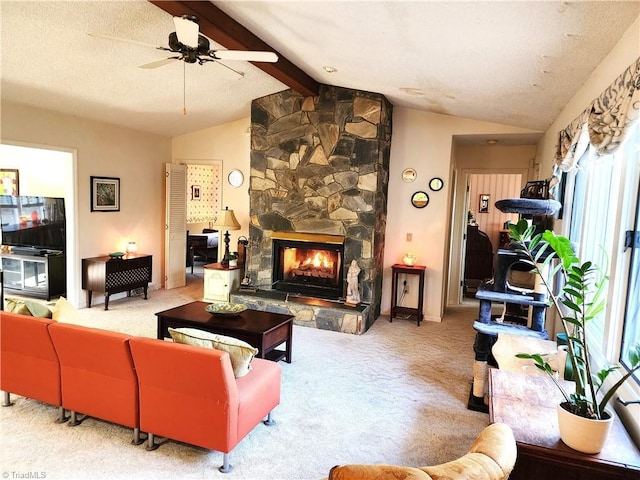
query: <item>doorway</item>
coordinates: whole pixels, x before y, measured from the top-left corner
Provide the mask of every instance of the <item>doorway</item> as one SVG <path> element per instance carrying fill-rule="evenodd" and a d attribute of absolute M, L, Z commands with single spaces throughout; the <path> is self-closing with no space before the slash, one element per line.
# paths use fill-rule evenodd
<path fill-rule="evenodd" d="M 493 277 L 494 256 L 504 242 L 505 223 L 510 222 L 517 222 L 517 214 L 507 214 L 502 212 L 495 207 L 495 202 L 501 199 L 519 197 L 523 182 L 521 174 L 509 174 L 481 173 L 467 175 L 467 210 L 466 233 L 463 237 L 464 267 L 462 272 L 463 295 L 468 298 L 475 298 L 475 293 L 481 283 Z"/>
<path fill-rule="evenodd" d="M 77 241 L 77 195 L 76 178 L 77 164 L 75 150 L 47 147 L 32 144 L 10 143 L 0 143 L 0 167 L 19 170 L 19 191 L 21 195 L 60 197 L 65 198 L 66 228 L 66 298 L 73 305 L 77 307 L 79 303 L 79 293 L 81 289 L 79 272 L 81 271 L 80 266 Z"/>
<path fill-rule="evenodd" d="M 492 263 L 493 254 L 497 251 L 499 244 L 500 231 L 507 220 L 513 220 L 511 216 L 498 211 L 495 207 L 495 202 L 503 198 L 519 197 L 521 188 L 528 177 L 528 169 L 524 168 L 462 169 L 457 172 L 454 203 L 454 216 L 452 224 L 447 305 L 460 305 L 464 303 L 466 252 L 467 254 L 467 232 L 470 221 L 470 211 L 475 221 L 478 230 L 483 232 L 491 243 L 490 250 L 485 247 L 489 261 L 485 257 L 484 261 Z M 471 255 L 470 261 L 477 258 L 474 251 Z M 480 212 L 481 207 L 487 211 Z"/>

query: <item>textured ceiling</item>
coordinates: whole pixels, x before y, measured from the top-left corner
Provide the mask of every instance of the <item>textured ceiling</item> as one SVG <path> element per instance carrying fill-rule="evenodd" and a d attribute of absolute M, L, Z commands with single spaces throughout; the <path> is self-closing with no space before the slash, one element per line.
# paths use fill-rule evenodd
<path fill-rule="evenodd" d="M 472 1 L 216 1 L 212 2 L 319 82 L 384 94 L 395 105 L 544 131 L 640 13 L 640 2 Z M 245 73 L 244 79 L 213 63 L 202 65 L 177 62 L 150 71 L 136 66 L 167 57 L 167 52 L 140 45 L 88 36 L 90 32 L 166 46 L 168 34 L 174 30 L 171 16 L 147 1 L 0 1 L 2 44 L 2 101 L 32 105 L 169 136 L 190 132 L 249 116 L 251 100 L 288 88 L 247 62 L 227 62 L 230 66 Z M 338 72 L 328 74 L 322 67 L 333 66 Z M 412 89 L 417 95 L 406 94 L 402 89 Z M 183 116 L 183 102 L 188 114 Z"/>

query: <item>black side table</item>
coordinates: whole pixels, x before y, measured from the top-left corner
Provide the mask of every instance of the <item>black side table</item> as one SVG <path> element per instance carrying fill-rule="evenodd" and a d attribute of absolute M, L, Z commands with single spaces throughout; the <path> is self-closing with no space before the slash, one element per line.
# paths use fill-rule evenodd
<path fill-rule="evenodd" d="M 420 326 L 420 323 L 423 319 L 423 302 L 425 278 L 425 273 L 426 267 L 419 265 L 410 266 L 402 264 L 394 264 L 392 267 L 392 291 L 390 321 L 399 314 L 406 315 L 417 320 L 417 325 Z M 397 306 L 398 274 L 410 274 L 419 276 L 418 307 L 414 308 Z"/>

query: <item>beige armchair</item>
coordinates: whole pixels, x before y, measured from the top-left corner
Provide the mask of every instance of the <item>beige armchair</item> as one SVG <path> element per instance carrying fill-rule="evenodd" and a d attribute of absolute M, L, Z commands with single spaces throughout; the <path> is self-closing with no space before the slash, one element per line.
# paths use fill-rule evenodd
<path fill-rule="evenodd" d="M 377 465 L 352 465 L 336 466 L 331 469 L 328 480 L 507 480 L 514 466 L 516 459 L 516 444 L 510 427 L 501 423 L 494 423 L 485 428 L 477 437 L 468 453 L 456 460 L 435 466 L 429 466 L 416 468 L 381 464 Z"/>

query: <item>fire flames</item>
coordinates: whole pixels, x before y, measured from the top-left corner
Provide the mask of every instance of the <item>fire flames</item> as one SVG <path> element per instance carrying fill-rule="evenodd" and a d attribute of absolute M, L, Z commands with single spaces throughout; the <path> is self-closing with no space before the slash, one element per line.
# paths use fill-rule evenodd
<path fill-rule="evenodd" d="M 309 257 L 302 262 L 300 266 L 305 265 L 312 265 L 316 268 L 332 268 L 334 263 L 329 261 L 328 257 L 320 252 L 317 252 L 313 257 Z"/>
<path fill-rule="evenodd" d="M 323 250 L 311 250 L 291 248 L 285 251 L 284 273 L 290 278 L 301 277 L 332 278 L 335 276 L 334 266 L 335 264 L 335 259 L 331 257 L 331 253 Z"/>

